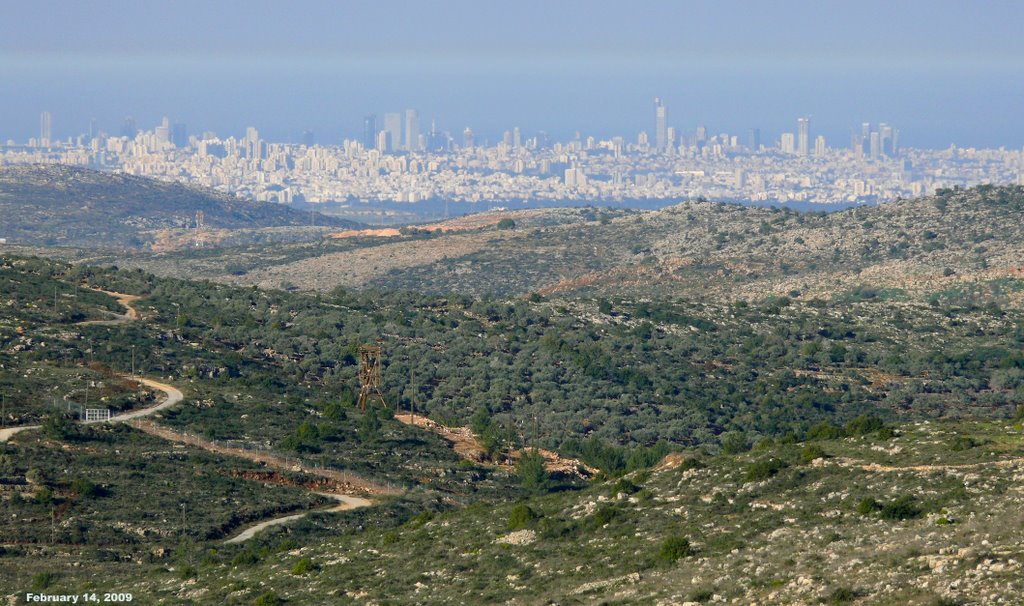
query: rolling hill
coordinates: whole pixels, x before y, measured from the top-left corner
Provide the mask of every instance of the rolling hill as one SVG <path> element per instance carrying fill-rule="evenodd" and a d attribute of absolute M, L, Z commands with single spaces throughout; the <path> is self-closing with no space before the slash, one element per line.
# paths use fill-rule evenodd
<path fill-rule="evenodd" d="M 61 165 L 15 165 L 0 168 L 0 235 L 10 245 L 127 249 L 174 248 L 182 242 L 195 242 L 198 237 L 214 242 L 229 239 L 239 231 L 277 228 L 283 232 L 291 230 L 292 234 L 271 239 L 309 239 L 311 232 L 318 236 L 323 228 L 310 230 L 311 216 L 277 204 L 253 202 L 210 190 L 129 175 L 108 173 Z M 315 214 L 313 221 L 317 225 L 338 228 L 357 227 L 355 223 Z M 204 214 L 204 230 L 195 230 L 198 212 Z"/>

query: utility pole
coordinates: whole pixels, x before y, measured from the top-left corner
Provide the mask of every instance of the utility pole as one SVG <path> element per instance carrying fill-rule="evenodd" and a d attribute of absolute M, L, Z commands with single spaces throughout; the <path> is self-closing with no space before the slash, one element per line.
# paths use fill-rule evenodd
<path fill-rule="evenodd" d="M 131 377 L 134 378 L 135 376 L 135 350 L 136 346 L 132 344 L 131 349 Z"/>

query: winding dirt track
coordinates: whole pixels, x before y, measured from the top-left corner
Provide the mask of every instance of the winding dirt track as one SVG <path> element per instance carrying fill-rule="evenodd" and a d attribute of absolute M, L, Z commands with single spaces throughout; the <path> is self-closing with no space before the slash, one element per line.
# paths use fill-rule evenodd
<path fill-rule="evenodd" d="M 151 407 L 126 412 L 112 417 L 107 421 L 89 421 L 88 424 L 108 422 L 124 422 L 141 431 L 169 441 L 191 445 L 211 452 L 245 459 L 281 470 L 301 472 L 330 480 L 335 489 L 380 495 L 397 494 L 401 491 L 386 487 L 342 471 L 301 465 L 273 453 L 223 446 L 196 436 L 176 431 L 144 418 L 174 406 L 183 400 L 183 393 L 172 385 L 147 378 L 131 377 L 144 385 L 164 393 L 162 401 Z M 139 320 L 142 316 L 133 305 L 141 296 L 94 289 L 115 298 L 127 311 L 120 315 L 111 313 L 114 317 L 108 320 L 94 320 L 81 322 L 77 325 L 112 326 Z M 264 528 L 283 524 L 300 519 L 311 512 L 307 511 L 264 521 L 251 526 L 225 543 L 239 543 L 251 538 Z M 316 492 L 321 495 L 339 501 L 338 505 L 319 511 L 334 512 L 367 507 L 374 503 L 368 499 L 340 492 Z M 42 425 L 31 425 L 0 429 L 0 443 L 6 442 L 14 435 L 22 431 L 39 429 Z"/>

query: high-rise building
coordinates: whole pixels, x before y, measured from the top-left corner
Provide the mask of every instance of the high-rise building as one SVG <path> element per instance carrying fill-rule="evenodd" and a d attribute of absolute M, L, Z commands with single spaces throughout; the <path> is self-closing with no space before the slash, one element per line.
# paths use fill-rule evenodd
<path fill-rule="evenodd" d="M 302 141 L 304 146 L 309 147 L 314 146 L 315 142 L 315 136 L 313 130 L 305 129 L 302 134 Z"/>
<path fill-rule="evenodd" d="M 870 158 L 873 160 L 878 160 L 880 153 L 880 141 L 878 132 L 870 132 L 869 137 L 869 142 Z"/>
<path fill-rule="evenodd" d="M 374 149 L 376 142 L 377 131 L 376 122 L 376 114 L 371 114 L 364 117 L 363 132 L 363 137 L 362 141 L 364 149 Z"/>
<path fill-rule="evenodd" d="M 759 151 L 761 146 L 761 134 L 759 128 L 751 128 L 748 132 L 748 140 L 747 145 L 751 152 L 755 153 Z"/>
<path fill-rule="evenodd" d="M 121 136 L 128 137 L 126 138 L 132 139 L 136 136 L 137 132 L 136 122 L 134 118 L 128 115 L 125 119 L 122 125 Z"/>
<path fill-rule="evenodd" d="M 668 144 L 667 129 L 667 110 L 662 102 L 660 98 L 656 97 L 654 101 L 655 103 L 655 143 L 657 151 L 664 151 Z"/>
<path fill-rule="evenodd" d="M 45 147 L 49 147 L 52 139 L 52 118 L 49 111 L 42 111 L 40 118 L 40 146 Z"/>
<path fill-rule="evenodd" d="M 414 109 L 407 109 L 405 113 L 405 149 L 408 151 L 420 151 L 419 141 L 420 138 L 418 112 Z"/>
<path fill-rule="evenodd" d="M 183 123 L 175 123 L 171 125 L 171 141 L 176 148 L 183 148 L 187 146 L 189 141 L 187 125 Z"/>
<path fill-rule="evenodd" d="M 809 117 L 798 118 L 797 143 L 797 151 L 800 156 L 807 156 L 809 153 Z"/>
<path fill-rule="evenodd" d="M 467 149 L 471 149 L 475 146 L 474 135 L 472 130 L 468 126 L 463 132 L 462 148 Z"/>
<path fill-rule="evenodd" d="M 824 136 L 818 135 L 815 139 L 814 154 L 820 157 L 825 155 L 827 150 L 826 143 Z"/>
<path fill-rule="evenodd" d="M 97 120 L 95 118 L 91 118 L 89 124 L 89 138 L 93 139 L 97 137 L 99 133 Z"/>
<path fill-rule="evenodd" d="M 391 132 L 387 130 L 382 130 L 378 132 L 376 139 L 376 149 L 382 153 L 386 153 L 392 150 Z"/>
<path fill-rule="evenodd" d="M 783 153 L 789 154 L 793 154 L 796 152 L 795 143 L 795 137 L 793 133 L 782 133 L 780 140 L 780 148 Z"/>
<path fill-rule="evenodd" d="M 878 125 L 879 131 L 879 137 L 880 153 L 885 156 L 890 157 L 896 156 L 894 155 L 892 146 L 893 134 L 893 128 L 885 123 L 881 123 Z"/>
<path fill-rule="evenodd" d="M 517 126 L 513 128 L 512 137 L 512 146 L 515 148 L 520 148 L 522 145 L 520 128 Z"/>
<path fill-rule="evenodd" d="M 388 132 L 390 141 L 388 151 L 396 151 L 402 147 L 402 115 L 396 112 L 394 113 L 384 113 L 384 130 Z"/>

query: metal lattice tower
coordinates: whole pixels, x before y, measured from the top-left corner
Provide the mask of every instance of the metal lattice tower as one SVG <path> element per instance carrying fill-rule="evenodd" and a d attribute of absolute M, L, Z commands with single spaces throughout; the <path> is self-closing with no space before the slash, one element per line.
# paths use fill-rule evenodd
<path fill-rule="evenodd" d="M 384 407 L 388 407 L 380 388 L 382 372 L 381 367 L 381 347 L 373 345 L 364 345 L 359 348 L 360 362 L 359 376 L 360 382 L 360 391 L 357 404 L 361 410 L 365 410 L 368 399 L 376 396 Z"/>

